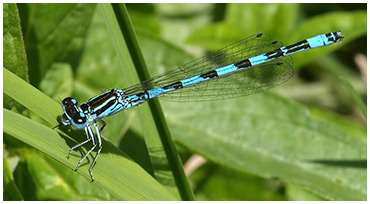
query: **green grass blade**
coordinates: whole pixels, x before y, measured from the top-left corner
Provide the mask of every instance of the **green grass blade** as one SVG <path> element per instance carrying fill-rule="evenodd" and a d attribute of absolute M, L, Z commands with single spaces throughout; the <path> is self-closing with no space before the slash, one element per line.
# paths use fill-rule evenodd
<path fill-rule="evenodd" d="M 29 82 L 26 54 L 23 39 L 20 18 L 19 14 L 18 5 L 13 3 L 4 4 L 3 13 L 4 21 L 3 30 L 4 28 L 3 37 L 3 66 L 4 66 L 23 79 Z M 6 95 L 4 95 L 3 102 L 3 107 L 10 108 L 19 112 L 25 112 L 25 108 L 17 103 Z"/>
<path fill-rule="evenodd" d="M 122 152 L 108 142 L 104 141 L 104 147 L 98 161 L 93 170 L 96 181 L 91 185 L 99 185 L 116 197 L 123 200 L 174 200 L 175 198 L 139 166 L 130 159 Z M 46 126 L 30 119 L 3 108 L 4 114 L 4 132 L 34 147 L 71 168 L 75 168 L 81 156 L 76 156 L 72 155 L 70 159 L 65 158 L 71 146 L 75 144 L 70 137 L 59 130 L 60 134 Z M 4 77 L 4 93 L 6 93 L 15 100 L 31 110 L 39 116 L 53 125 L 57 124 L 56 119 L 61 110 L 58 104 L 54 101 L 6 69 L 3 69 Z M 82 165 L 78 172 L 88 179 L 90 179 L 88 172 L 88 164 Z"/>
<path fill-rule="evenodd" d="M 154 131 L 146 131 L 145 136 L 146 143 L 148 147 L 149 154 L 153 163 L 153 168 L 157 179 L 167 185 L 168 183 L 168 174 L 167 172 L 167 179 L 162 180 L 164 170 L 162 165 L 155 164 L 159 162 L 163 163 L 164 154 L 160 152 L 164 151 L 168 160 L 168 164 L 176 183 L 176 186 L 183 200 L 194 200 L 193 194 L 188 183 L 180 160 L 164 118 L 161 108 L 157 100 L 153 100 L 149 102 L 150 111 L 153 113 L 148 115 L 147 107 L 141 107 L 141 116 L 139 116 L 142 121 L 146 122 L 141 124 L 145 130 L 156 130 Z M 140 81 L 150 78 L 139 46 L 126 9 L 124 5 L 120 4 L 113 4 L 112 7 L 116 16 L 120 30 L 124 37 L 134 65 L 136 68 Z M 107 11 L 107 16 L 110 13 L 109 8 L 104 6 Z"/>
<path fill-rule="evenodd" d="M 25 81 L 21 79 L 17 76 L 5 68 L 3 68 L 3 92 L 27 108 L 35 113 L 49 123 L 51 128 L 54 125 L 58 124 L 57 117 L 61 112 L 61 108 L 59 104 L 58 104 L 53 100 Z"/>
<path fill-rule="evenodd" d="M 23 38 L 22 34 L 19 14 L 17 5 L 13 3 L 4 4 L 3 12 L 4 18 L 3 49 L 7 51 L 3 53 L 4 55 L 3 57 L 4 63 L 3 65 L 22 78 L 28 81 L 27 66 L 27 62 L 26 55 L 24 49 Z"/>

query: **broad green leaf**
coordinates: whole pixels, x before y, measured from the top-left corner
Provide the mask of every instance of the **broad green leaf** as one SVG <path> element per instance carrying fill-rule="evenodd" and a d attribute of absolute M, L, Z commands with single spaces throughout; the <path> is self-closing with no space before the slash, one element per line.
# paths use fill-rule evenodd
<path fill-rule="evenodd" d="M 286 187 L 286 193 L 289 200 L 298 201 L 309 201 L 307 200 L 314 201 L 325 201 L 324 199 L 308 191 L 300 186 L 292 184 L 287 184 Z"/>
<path fill-rule="evenodd" d="M 32 84 L 38 84 L 44 77 L 47 71 L 52 64 L 56 62 L 61 63 L 70 63 L 74 69 L 78 64 L 78 57 L 84 45 L 84 37 L 91 22 L 92 16 L 95 10 L 95 4 L 23 4 L 23 19 L 28 22 L 21 22 L 26 26 L 24 36 L 26 44 L 28 61 L 30 69 L 29 73 Z"/>
<path fill-rule="evenodd" d="M 366 200 L 366 127 L 362 124 L 356 135 L 331 120 L 341 120 L 341 116 L 332 116 L 327 121 L 325 113 L 319 117 L 312 114 L 306 107 L 271 94 L 258 94 L 242 98 L 225 101 L 211 102 L 205 104 L 197 103 L 184 103 L 180 106 L 175 103 L 162 103 L 174 137 L 178 142 L 195 152 L 219 164 L 228 166 L 236 169 L 268 178 L 277 177 L 283 181 L 300 185 L 312 192 L 327 199 L 340 200 Z M 357 124 L 352 121 L 350 124 Z"/>
<path fill-rule="evenodd" d="M 318 121 L 320 121 L 324 123 L 330 123 L 337 129 L 343 132 L 345 132 L 353 137 L 357 137 L 359 139 L 366 139 L 365 135 L 364 134 L 366 131 L 366 127 L 363 123 L 357 122 L 356 124 L 356 121 L 350 118 L 346 117 L 341 117 L 336 113 L 330 112 L 326 110 L 318 108 L 319 107 L 311 107 L 309 108 L 312 118 L 313 118 Z"/>
<path fill-rule="evenodd" d="M 175 198 L 170 194 L 138 165 L 136 164 L 123 153 L 108 142 L 104 140 L 104 148 L 94 169 L 94 175 L 96 180 L 93 185 L 98 185 L 121 200 L 171 200 Z M 77 143 L 70 137 L 59 130 L 60 134 L 39 123 L 7 110 L 3 108 L 4 114 L 4 132 L 32 146 L 71 168 L 75 167 L 81 156 L 82 155 L 72 155 L 69 160 L 65 157 L 69 151 L 70 147 Z M 58 104 L 7 70 L 3 68 L 4 78 L 4 92 L 21 104 L 28 108 L 48 122 L 54 123 L 59 111 Z M 82 165 L 78 172 L 88 179 L 90 179 L 87 169 L 90 165 Z M 22 94 L 24 97 L 17 97 Z M 81 132 L 77 132 L 82 136 Z"/>

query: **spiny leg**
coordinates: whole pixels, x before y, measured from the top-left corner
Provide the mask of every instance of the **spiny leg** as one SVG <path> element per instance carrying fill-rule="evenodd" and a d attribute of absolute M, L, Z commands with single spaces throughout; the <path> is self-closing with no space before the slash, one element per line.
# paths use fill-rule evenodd
<path fill-rule="evenodd" d="M 77 171 L 81 164 L 84 159 L 94 150 L 97 145 L 96 141 L 95 140 L 94 134 L 90 125 L 88 124 L 85 128 L 86 134 L 88 134 L 93 143 L 93 147 L 87 152 L 79 162 L 75 170 L 76 171 Z"/>
<path fill-rule="evenodd" d="M 90 140 L 91 142 L 91 136 L 90 138 L 89 134 L 87 134 L 87 140 L 86 140 L 81 143 L 76 145 L 71 148 L 67 158 L 69 158 L 73 150 L 89 142 Z"/>
<path fill-rule="evenodd" d="M 89 169 L 89 172 L 91 176 L 92 181 L 94 181 L 94 178 L 92 172 L 92 168 L 93 168 L 98 157 L 102 149 L 102 144 L 100 131 L 103 129 L 101 128 L 99 132 L 99 128 L 97 124 L 96 125 L 96 121 L 95 120 L 93 124 L 94 126 L 96 131 L 97 141 L 98 139 L 99 148 L 97 153 Z M 97 121 L 99 121 L 103 124 L 103 128 L 105 126 L 105 122 L 100 119 Z"/>

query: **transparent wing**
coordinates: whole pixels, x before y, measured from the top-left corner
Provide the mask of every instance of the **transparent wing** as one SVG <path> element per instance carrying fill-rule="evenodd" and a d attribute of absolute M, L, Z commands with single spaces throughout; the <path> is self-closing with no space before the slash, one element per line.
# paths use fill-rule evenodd
<path fill-rule="evenodd" d="M 251 36 L 228 46 L 215 52 L 198 59 L 189 62 L 174 70 L 157 76 L 138 84 L 134 85 L 123 90 L 126 95 L 132 95 L 146 90 L 158 88 L 195 76 L 206 73 L 221 67 L 239 62 L 246 59 L 281 47 L 282 43 L 275 41 L 271 41 L 269 36 L 265 34 L 259 34 Z M 236 73 L 218 78 L 213 79 L 191 86 L 161 95 L 162 99 L 174 101 L 188 101 L 213 100 L 236 97 L 254 93 L 259 91 L 252 92 L 258 81 L 262 81 L 261 75 L 268 75 L 266 69 L 270 71 L 277 67 L 274 62 Z M 270 72 L 282 75 L 286 72 L 292 72 L 291 68 L 287 70 L 290 62 L 285 61 L 277 70 Z M 251 81 L 247 83 L 239 83 L 249 79 L 244 76 L 249 76 Z M 257 67 L 264 67 L 263 71 L 255 71 Z M 277 77 L 269 77 L 273 80 L 282 80 Z M 230 80 L 239 79 L 237 84 Z M 261 84 L 259 89 L 264 90 Z M 269 84 L 278 83 L 270 81 Z M 267 88 L 267 83 L 263 86 Z M 248 72 L 257 72 L 255 74 Z M 254 74 L 257 77 L 252 78 Z M 238 90 L 229 90 L 231 89 L 240 89 Z M 222 91 L 227 89 L 229 91 Z"/>
<path fill-rule="evenodd" d="M 247 69 L 218 78 L 212 79 L 213 81 L 201 83 L 181 89 L 161 95 L 161 99 L 172 101 L 201 101 L 218 100 L 239 97 L 256 93 L 275 87 L 289 80 L 293 75 L 292 62 L 292 58 L 288 56 L 271 62 L 266 63 Z"/>

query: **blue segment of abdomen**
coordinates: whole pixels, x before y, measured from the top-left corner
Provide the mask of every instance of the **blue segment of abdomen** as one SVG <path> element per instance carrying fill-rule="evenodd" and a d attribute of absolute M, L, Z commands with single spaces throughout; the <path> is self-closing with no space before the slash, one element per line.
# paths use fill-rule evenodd
<path fill-rule="evenodd" d="M 268 56 L 264 55 L 266 54 L 262 54 L 254 57 L 252 57 L 248 60 L 250 60 L 252 66 L 254 66 L 265 62 L 268 61 Z"/>
<path fill-rule="evenodd" d="M 329 45 L 333 44 L 337 40 L 335 35 L 333 34 L 335 33 L 330 33 L 332 36 L 334 40 L 335 41 L 330 40 L 325 34 L 321 35 L 311 38 L 307 39 L 307 40 L 309 43 L 311 47 L 311 48 L 315 48 Z"/>
<path fill-rule="evenodd" d="M 183 80 L 181 80 L 182 83 L 184 87 L 191 85 L 196 84 L 200 82 L 207 80 L 199 75 L 194 77 L 193 77 Z"/>
<path fill-rule="evenodd" d="M 220 76 L 231 73 L 237 71 L 238 68 L 233 64 L 220 68 L 216 69 L 216 71 L 218 75 L 219 76 Z"/>
<path fill-rule="evenodd" d="M 174 91 L 175 89 L 173 88 L 165 89 L 162 87 L 154 89 L 151 90 L 148 90 L 149 95 L 150 97 L 148 98 L 153 98 L 157 96 L 167 92 Z"/>
<path fill-rule="evenodd" d="M 307 39 L 307 41 L 309 44 L 311 48 L 313 48 L 320 47 L 325 45 L 324 40 L 325 38 L 328 39 L 324 36 L 320 35 L 312 38 Z M 325 43 L 329 43 L 328 41 Z"/>

